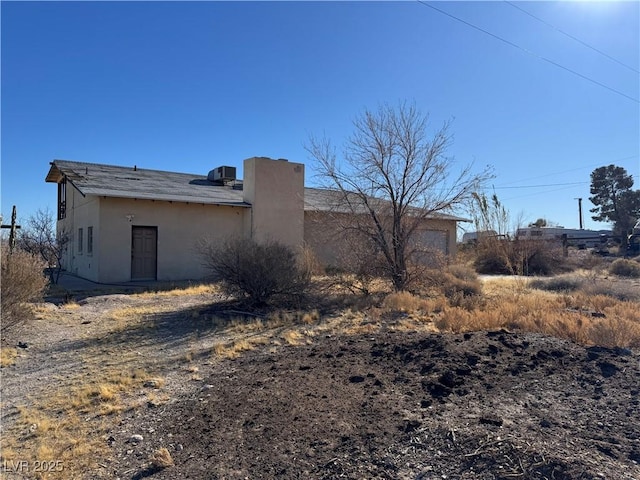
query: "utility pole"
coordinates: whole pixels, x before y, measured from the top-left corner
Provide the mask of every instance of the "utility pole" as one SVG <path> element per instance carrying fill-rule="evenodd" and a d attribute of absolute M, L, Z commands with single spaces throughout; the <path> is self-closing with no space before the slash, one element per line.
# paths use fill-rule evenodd
<path fill-rule="evenodd" d="M 12 253 L 15 247 L 16 241 L 16 230 L 22 227 L 16 224 L 17 213 L 15 204 L 12 209 L 11 221 L 11 225 L 1 225 L 1 228 L 6 228 L 10 229 L 9 242 L 9 252 Z"/>
<path fill-rule="evenodd" d="M 577 200 L 578 200 L 579 218 L 579 227 L 582 231 L 583 227 L 583 223 L 582 204 L 582 198 L 573 198 Z"/>

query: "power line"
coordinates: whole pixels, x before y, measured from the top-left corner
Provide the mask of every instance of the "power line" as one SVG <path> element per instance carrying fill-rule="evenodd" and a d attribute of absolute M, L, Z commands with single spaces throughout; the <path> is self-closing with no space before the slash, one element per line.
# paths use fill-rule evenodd
<path fill-rule="evenodd" d="M 530 193 L 513 197 L 505 198 L 506 199 L 501 199 L 502 202 L 506 202 L 512 200 L 529 197 L 534 196 L 543 195 L 564 190 L 568 190 L 572 188 L 573 187 L 564 187 L 560 188 L 556 188 L 551 190 L 547 190 L 540 192 Z"/>
<path fill-rule="evenodd" d="M 602 51 L 594 47 L 574 36 L 564 31 L 550 23 L 540 18 L 517 5 L 507 0 L 504 0 L 504 2 L 517 9 L 521 11 L 527 15 L 548 26 L 560 33 L 573 40 L 594 51 L 619 64 L 632 71 L 640 74 L 640 71 L 624 63 Z"/>
<path fill-rule="evenodd" d="M 614 160 L 610 160 L 606 162 L 600 162 L 588 165 L 585 165 L 567 170 L 552 172 L 546 174 L 533 177 L 529 177 L 524 179 L 511 181 L 501 185 L 510 185 L 516 183 L 530 181 L 548 177 L 576 171 L 585 169 L 586 168 L 591 168 L 602 165 L 608 163 L 614 164 L 639 157 L 639 154 L 629 156 L 625 157 Z"/>
<path fill-rule="evenodd" d="M 635 102 L 640 104 L 640 100 L 639 100 L 589 77 L 547 58 L 537 54 L 501 37 L 481 28 L 434 6 L 422 0 L 416 0 L 422 5 L 430 8 L 483 33 L 539 59 L 564 70 L 592 83 Z"/>
<path fill-rule="evenodd" d="M 544 184 L 536 185 L 514 186 L 497 186 L 492 188 L 499 189 L 510 189 L 533 188 L 539 188 L 555 186 L 568 186 L 588 184 L 590 182 L 571 182 L 569 183 L 564 183 Z"/>

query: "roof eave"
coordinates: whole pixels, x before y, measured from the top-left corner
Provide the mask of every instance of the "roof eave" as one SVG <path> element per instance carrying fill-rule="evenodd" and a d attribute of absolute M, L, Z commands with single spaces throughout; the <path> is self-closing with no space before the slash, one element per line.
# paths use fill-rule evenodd
<path fill-rule="evenodd" d="M 51 167 L 45 178 L 45 182 L 52 183 L 58 183 L 64 178 L 64 174 L 62 172 L 54 162 L 50 162 Z"/>

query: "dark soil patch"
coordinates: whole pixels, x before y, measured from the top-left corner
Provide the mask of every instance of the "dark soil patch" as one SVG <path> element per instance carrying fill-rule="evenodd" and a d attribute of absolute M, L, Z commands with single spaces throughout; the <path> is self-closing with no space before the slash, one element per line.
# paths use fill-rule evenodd
<path fill-rule="evenodd" d="M 586 348 L 543 335 L 497 332 L 458 335 L 381 333 L 376 335 L 315 338 L 313 345 L 281 348 L 277 353 L 254 351 L 224 363 L 204 381 L 204 388 L 175 402 L 138 411 L 122 422 L 126 428 L 114 434 L 114 469 L 120 478 L 183 479 L 289 478 L 302 479 L 640 479 L 640 355 L 625 349 Z M 168 447 L 176 466 L 157 471 L 145 470 L 144 460 L 158 447 Z M 124 442 L 131 433 L 142 433 L 146 439 L 135 448 Z"/>

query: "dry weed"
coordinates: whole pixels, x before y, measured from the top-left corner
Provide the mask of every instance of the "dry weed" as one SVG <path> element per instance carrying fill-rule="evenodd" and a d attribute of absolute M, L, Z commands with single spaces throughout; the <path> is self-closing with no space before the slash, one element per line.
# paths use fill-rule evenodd
<path fill-rule="evenodd" d="M 243 317 L 235 317 L 230 320 L 228 324 L 230 332 L 241 334 L 246 333 L 250 333 L 262 331 L 266 328 L 265 327 L 264 322 L 259 318 L 248 321 Z"/>
<path fill-rule="evenodd" d="M 596 319 L 590 327 L 589 332 L 588 339 L 591 344 L 599 345 L 607 347 L 633 347 L 635 348 L 640 347 L 640 322 L 614 316 Z"/>
<path fill-rule="evenodd" d="M 16 359 L 18 356 L 18 349 L 11 347 L 0 347 L 0 367 L 7 367 L 15 364 Z"/>
<path fill-rule="evenodd" d="M 609 271 L 615 275 L 625 277 L 636 278 L 640 278 L 640 263 L 633 260 L 623 259 L 617 259 L 609 266 Z"/>
<path fill-rule="evenodd" d="M 237 358 L 238 355 L 233 350 L 230 345 L 223 342 L 213 344 L 212 352 L 215 356 L 223 358 L 229 358 L 227 359 Z"/>
<path fill-rule="evenodd" d="M 245 338 L 238 338 L 237 340 L 228 342 L 220 342 L 215 344 L 212 349 L 212 353 L 217 357 L 229 359 L 234 359 L 239 357 L 241 353 L 247 351 L 255 349 L 257 345 L 268 343 L 267 337 L 263 336 L 255 336 L 257 337 Z"/>
<path fill-rule="evenodd" d="M 215 295 L 221 293 L 221 290 L 218 284 L 214 283 L 208 284 L 200 284 L 183 286 L 167 285 L 162 288 L 131 294 L 132 297 L 145 299 L 151 297 L 176 297 L 202 295 Z"/>
<path fill-rule="evenodd" d="M 383 301 L 382 306 L 383 309 L 389 312 L 414 312 L 422 309 L 424 303 L 422 299 L 410 293 L 410 292 L 403 291 L 401 292 L 395 292 L 387 295 Z"/>
<path fill-rule="evenodd" d="M 61 309 L 62 308 L 66 310 L 75 310 L 80 308 L 81 306 L 80 305 L 75 299 L 71 298 L 61 305 Z"/>
<path fill-rule="evenodd" d="M 314 310 L 310 312 L 306 312 L 302 314 L 301 323 L 309 325 L 319 321 L 320 317 L 320 313 L 316 310 Z"/>
<path fill-rule="evenodd" d="M 452 307 L 444 308 L 435 318 L 435 325 L 440 331 L 458 332 L 500 328 L 541 333 L 571 340 L 586 345 L 595 345 L 628 347 L 640 344 L 640 310 L 637 302 L 622 301 L 610 295 L 590 294 L 582 290 L 576 291 L 561 287 L 565 280 L 557 281 L 550 290 L 530 290 L 522 284 L 503 279 L 497 281 L 491 280 L 485 286 L 485 299 L 477 308 L 467 309 Z"/>
<path fill-rule="evenodd" d="M 292 345 L 301 345 L 305 343 L 305 335 L 297 330 L 287 330 L 282 333 L 281 337 L 287 344 Z"/>
<path fill-rule="evenodd" d="M 55 390 L 47 392 L 47 397 L 35 400 L 31 408 L 18 407 L 19 418 L 17 422 L 7 429 L 3 437 L 3 460 L 19 459 L 28 461 L 53 459 L 61 461 L 64 466 L 64 478 L 81 478 L 83 474 L 98 468 L 97 461 L 108 451 L 103 436 L 107 430 L 105 417 L 132 407 L 126 403 L 131 397 L 132 391 L 145 385 L 161 385 L 162 380 L 154 377 L 142 370 L 124 371 L 120 369 L 104 370 L 97 372 L 89 367 L 85 372 L 61 385 Z M 11 452 L 19 452 L 15 457 Z"/>
<path fill-rule="evenodd" d="M 152 467 L 156 469 L 162 469 L 170 467 L 174 465 L 174 462 L 167 448 L 162 447 L 154 452 L 153 453 L 150 458 L 150 462 Z"/>

